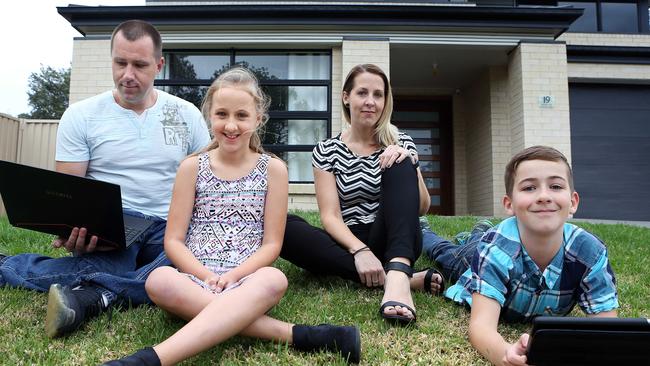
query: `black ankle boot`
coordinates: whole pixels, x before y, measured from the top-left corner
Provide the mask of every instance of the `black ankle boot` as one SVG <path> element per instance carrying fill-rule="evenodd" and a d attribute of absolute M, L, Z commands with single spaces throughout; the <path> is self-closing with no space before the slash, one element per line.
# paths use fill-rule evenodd
<path fill-rule="evenodd" d="M 317 326 L 293 325 L 293 347 L 303 351 L 312 351 L 325 350 L 335 352 L 339 352 L 348 363 L 359 363 L 361 351 L 360 332 L 356 326 L 337 326 L 326 324 L 322 324 Z"/>
<path fill-rule="evenodd" d="M 161 366 L 160 360 L 158 356 L 152 347 L 147 347 L 142 349 L 131 355 L 125 357 L 118 360 L 108 361 L 100 366 Z"/>

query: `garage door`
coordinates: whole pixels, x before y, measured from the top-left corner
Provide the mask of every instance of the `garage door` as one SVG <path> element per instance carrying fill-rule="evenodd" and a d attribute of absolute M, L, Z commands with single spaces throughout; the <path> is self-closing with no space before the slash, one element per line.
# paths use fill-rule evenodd
<path fill-rule="evenodd" d="M 580 195 L 581 201 L 576 217 L 585 218 L 650 221 L 650 86 L 629 85 L 570 84 L 570 98 L 572 157 L 576 189 Z"/>

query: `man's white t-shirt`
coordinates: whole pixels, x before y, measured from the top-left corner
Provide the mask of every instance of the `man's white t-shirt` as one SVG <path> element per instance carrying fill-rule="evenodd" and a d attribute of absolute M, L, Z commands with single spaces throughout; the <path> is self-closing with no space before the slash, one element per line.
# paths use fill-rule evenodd
<path fill-rule="evenodd" d="M 67 109 L 60 121 L 57 134 L 56 161 L 65 162 L 89 162 L 86 177 L 120 185 L 123 207 L 135 210 L 143 214 L 166 219 L 170 203 L 173 185 L 178 165 L 187 155 L 200 150 L 208 145 L 210 138 L 206 124 L 199 110 L 189 102 L 157 89 L 157 100 L 155 104 L 140 115 L 117 104 L 111 90 L 74 104 Z"/>

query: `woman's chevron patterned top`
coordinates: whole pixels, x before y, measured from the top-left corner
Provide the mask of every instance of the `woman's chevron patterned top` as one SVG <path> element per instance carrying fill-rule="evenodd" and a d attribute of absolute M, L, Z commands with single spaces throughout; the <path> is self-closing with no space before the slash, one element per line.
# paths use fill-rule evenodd
<path fill-rule="evenodd" d="M 222 274 L 238 266 L 254 253 L 262 245 L 265 201 L 268 185 L 268 165 L 270 156 L 265 154 L 261 155 L 255 167 L 244 177 L 231 181 L 221 179 L 214 174 L 210 168 L 209 156 L 207 152 L 199 155 L 199 164 L 194 208 L 186 239 L 186 245 L 197 259 L 204 265 L 215 273 Z"/>
<path fill-rule="evenodd" d="M 338 136 L 319 142 L 313 151 L 312 163 L 314 167 L 334 174 L 343 218 L 346 225 L 373 223 L 379 204 L 381 181 L 381 171 L 379 167 L 379 156 L 385 149 L 380 149 L 367 156 L 360 156 L 353 153 L 341 139 L 340 133 Z M 413 154 L 417 154 L 417 149 L 411 137 L 403 133 L 399 133 L 399 145 L 407 149 Z"/>

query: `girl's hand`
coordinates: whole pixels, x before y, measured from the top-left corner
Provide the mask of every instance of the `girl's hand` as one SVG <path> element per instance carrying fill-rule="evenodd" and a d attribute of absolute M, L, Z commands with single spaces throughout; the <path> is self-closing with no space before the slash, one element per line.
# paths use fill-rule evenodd
<path fill-rule="evenodd" d="M 383 170 L 391 167 L 395 163 L 399 163 L 405 159 L 406 157 L 410 157 L 413 164 L 417 163 L 417 157 L 412 155 L 408 150 L 404 148 L 397 145 L 389 145 L 379 156 L 380 165 L 380 169 Z"/>
<path fill-rule="evenodd" d="M 524 333 L 520 337 L 518 341 L 514 344 L 510 345 L 506 350 L 503 360 L 503 365 L 522 366 L 527 366 L 527 358 L 526 356 L 527 346 L 529 338 L 529 334 Z"/>
<path fill-rule="evenodd" d="M 373 252 L 369 250 L 365 250 L 354 255 L 355 266 L 359 275 L 361 283 L 369 287 L 378 287 L 384 285 L 385 273 L 382 265 Z"/>
<path fill-rule="evenodd" d="M 214 274 L 207 278 L 205 281 L 208 286 L 217 293 L 221 293 L 225 289 L 239 280 L 240 279 L 235 277 L 237 276 L 233 276 L 231 272 L 228 272 L 220 276 L 216 274 Z"/>

